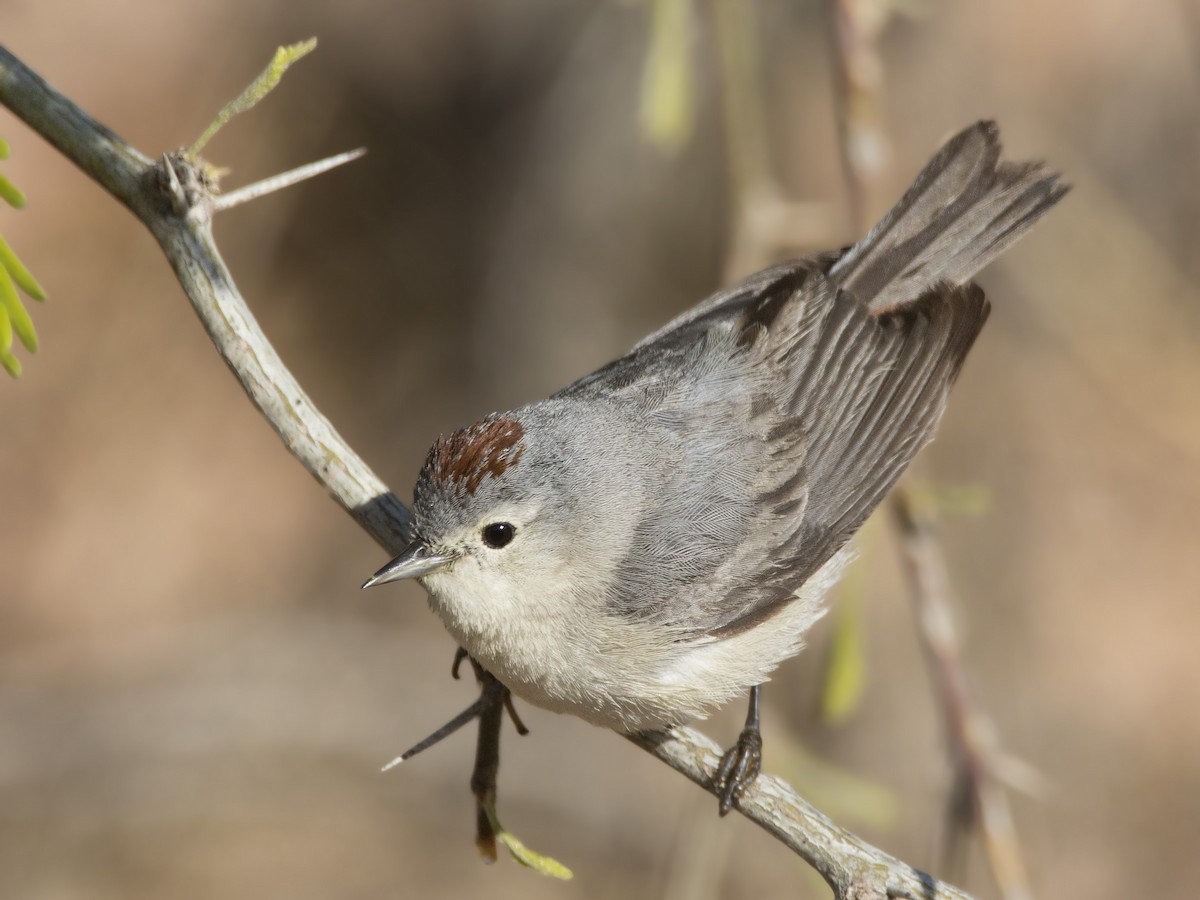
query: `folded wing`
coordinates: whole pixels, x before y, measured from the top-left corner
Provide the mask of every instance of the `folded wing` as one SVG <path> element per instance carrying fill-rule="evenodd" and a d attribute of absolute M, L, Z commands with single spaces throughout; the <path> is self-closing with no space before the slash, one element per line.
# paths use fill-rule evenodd
<path fill-rule="evenodd" d="M 893 210 L 858 244 L 847 251 L 774 267 L 702 303 L 641 343 L 627 356 L 561 392 L 565 395 L 587 394 L 636 407 L 646 423 L 646 437 L 672 449 L 679 459 L 655 494 L 663 500 L 644 518 L 624 562 L 611 606 L 618 615 L 653 616 L 697 636 L 735 634 L 773 615 L 850 539 L 931 435 L 944 410 L 947 394 L 989 312 L 983 292 L 968 279 L 1030 227 L 1067 189 L 1038 164 L 1001 163 L 995 125 L 982 121 L 957 136 L 938 153 Z"/>

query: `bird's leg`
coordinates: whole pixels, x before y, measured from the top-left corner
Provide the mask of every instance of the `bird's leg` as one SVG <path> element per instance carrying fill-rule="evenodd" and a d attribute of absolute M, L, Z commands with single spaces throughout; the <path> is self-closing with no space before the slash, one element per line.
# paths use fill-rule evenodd
<path fill-rule="evenodd" d="M 495 826 L 487 810 L 495 810 L 499 761 L 499 743 L 503 712 L 507 711 L 518 733 L 524 736 L 529 731 L 515 711 L 510 691 L 461 647 L 456 654 L 451 674 L 456 678 L 463 658 L 470 662 L 481 688 L 479 723 L 475 762 L 469 784 L 477 802 L 477 849 L 486 862 L 494 862 L 497 858 Z"/>
<path fill-rule="evenodd" d="M 477 661 L 470 657 L 468 651 L 460 646 L 456 651 L 451 673 L 453 678 L 457 680 L 460 678 L 460 666 L 464 659 L 469 659 L 478 680 L 481 685 L 485 684 L 484 675 L 495 681 Z M 529 733 L 529 729 L 525 725 L 516 711 L 513 702 L 511 693 L 507 688 L 500 685 L 503 690 L 503 704 L 518 734 L 524 736 Z"/>
<path fill-rule="evenodd" d="M 759 725 L 760 684 L 750 690 L 749 705 L 745 724 L 736 744 L 725 753 L 714 777 L 714 786 L 718 794 L 720 815 L 725 816 L 744 791 L 757 777 L 761 771 L 762 741 Z"/>

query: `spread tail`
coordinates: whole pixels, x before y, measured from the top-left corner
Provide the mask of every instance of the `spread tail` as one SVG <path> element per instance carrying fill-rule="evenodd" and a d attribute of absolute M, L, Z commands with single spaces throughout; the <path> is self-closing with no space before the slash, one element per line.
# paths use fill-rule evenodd
<path fill-rule="evenodd" d="M 832 267 L 831 277 L 876 312 L 918 297 L 939 282 L 963 284 L 1007 248 L 1070 189 L 1040 162 L 1001 163 L 998 130 L 994 122 L 982 120 L 959 133 L 936 154 L 894 208 Z"/>

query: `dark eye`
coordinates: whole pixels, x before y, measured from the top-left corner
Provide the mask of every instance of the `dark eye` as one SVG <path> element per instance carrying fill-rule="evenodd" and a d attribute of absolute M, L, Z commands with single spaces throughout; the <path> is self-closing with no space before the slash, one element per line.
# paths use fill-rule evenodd
<path fill-rule="evenodd" d="M 482 539 L 485 545 L 493 549 L 503 548 L 511 542 L 515 536 L 515 528 L 512 524 L 505 522 L 498 522 L 485 525 L 482 530 Z"/>

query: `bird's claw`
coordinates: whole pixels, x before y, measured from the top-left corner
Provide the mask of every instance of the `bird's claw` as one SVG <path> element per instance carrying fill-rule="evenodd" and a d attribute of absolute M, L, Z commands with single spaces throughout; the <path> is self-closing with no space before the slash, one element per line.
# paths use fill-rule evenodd
<path fill-rule="evenodd" d="M 747 727 L 741 733 L 736 744 L 724 754 L 714 778 L 714 784 L 719 801 L 719 814 L 724 817 L 739 799 L 746 788 L 753 783 L 761 771 L 762 749 L 762 738 L 758 727 Z"/>

